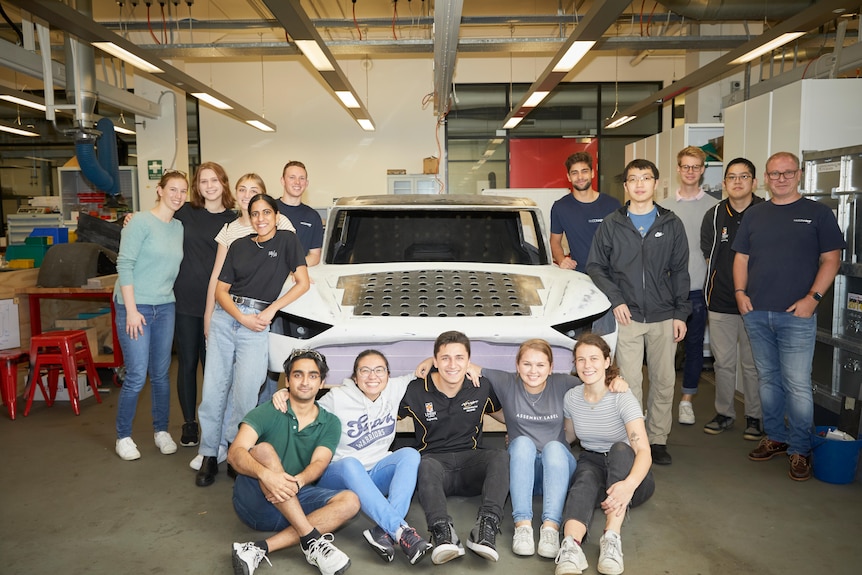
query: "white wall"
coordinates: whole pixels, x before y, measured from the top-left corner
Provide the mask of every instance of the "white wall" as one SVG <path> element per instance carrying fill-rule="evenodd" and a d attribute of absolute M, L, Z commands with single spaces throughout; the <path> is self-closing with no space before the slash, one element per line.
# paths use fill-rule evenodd
<path fill-rule="evenodd" d="M 373 133 L 361 130 L 311 68 L 301 60 L 264 62 L 264 93 L 261 97 L 261 64 L 250 61 L 210 64 L 186 63 L 186 72 L 205 82 L 209 77 L 212 87 L 263 115 L 279 127 L 275 134 L 266 134 L 205 106 L 201 106 L 201 159 L 223 164 L 233 182 L 245 172 L 255 171 L 264 178 L 270 195 L 281 196 L 281 167 L 289 160 L 301 160 L 308 166 L 310 186 L 304 202 L 316 207 L 325 207 L 334 198 L 349 195 L 386 193 L 386 169 L 405 169 L 409 173 L 422 173 L 422 158 L 439 155 L 433 105 L 422 106 L 422 99 L 433 90 L 432 60 L 430 56 L 402 59 L 373 58 L 368 74 L 359 60 L 339 60 L 340 64 L 369 110 L 377 128 Z M 524 57 L 504 58 L 480 57 L 459 57 L 454 78 L 455 83 L 480 82 L 531 82 L 544 70 L 549 58 Z M 630 57 L 620 56 L 619 81 L 669 81 L 684 68 L 672 58 L 648 58 L 635 68 L 629 66 Z M 589 56 L 565 81 L 615 81 L 616 63 L 613 56 Z M 439 135 L 441 146 L 445 140 L 442 126 Z"/>

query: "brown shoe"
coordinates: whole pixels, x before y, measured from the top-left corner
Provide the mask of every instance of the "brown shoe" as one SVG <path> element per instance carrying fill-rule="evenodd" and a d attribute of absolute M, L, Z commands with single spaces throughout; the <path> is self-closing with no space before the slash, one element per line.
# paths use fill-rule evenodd
<path fill-rule="evenodd" d="M 796 481 L 807 481 L 811 476 L 810 457 L 797 454 L 791 454 L 789 457 L 790 466 L 789 473 L 790 478 Z"/>
<path fill-rule="evenodd" d="M 755 449 L 749 453 L 748 458 L 754 461 L 766 461 L 779 454 L 786 454 L 788 447 L 787 443 L 772 441 L 767 437 L 763 437 L 760 441 Z"/>

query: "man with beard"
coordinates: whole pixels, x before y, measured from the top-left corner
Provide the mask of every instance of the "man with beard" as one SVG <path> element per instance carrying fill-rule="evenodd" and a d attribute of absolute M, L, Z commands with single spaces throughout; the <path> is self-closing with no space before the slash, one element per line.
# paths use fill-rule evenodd
<path fill-rule="evenodd" d="M 594 234 L 606 215 L 620 208 L 621 204 L 616 198 L 600 193 L 593 188 L 594 171 L 592 158 L 587 152 L 578 152 L 568 157 L 566 161 L 567 178 L 572 186 L 572 192 L 556 201 L 551 210 L 551 233 L 550 242 L 554 262 L 562 268 L 586 272 L 586 264 Z M 564 234 L 569 248 L 569 254 L 565 256 L 562 241 Z"/>

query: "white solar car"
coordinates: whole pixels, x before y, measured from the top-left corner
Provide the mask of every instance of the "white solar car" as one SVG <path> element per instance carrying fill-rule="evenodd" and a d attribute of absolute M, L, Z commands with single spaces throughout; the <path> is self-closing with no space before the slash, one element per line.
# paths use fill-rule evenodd
<path fill-rule="evenodd" d="M 283 371 L 283 361 L 294 348 L 313 348 L 326 355 L 331 371 L 328 382 L 335 383 L 350 375 L 357 352 L 371 347 L 387 355 L 394 375 L 412 372 L 418 361 L 432 355 L 434 339 L 443 331 L 460 330 L 472 341 L 472 360 L 479 365 L 514 370 L 516 348 L 527 338 L 543 338 L 553 346 L 555 371 L 569 371 L 572 366 L 571 351 L 579 334 L 588 330 L 606 337 L 613 350 L 616 342 L 616 326 L 607 297 L 597 289 L 587 275 L 553 266 L 540 211 L 530 199 L 471 195 L 385 195 L 340 198 L 331 208 L 327 222 L 321 264 L 308 269 L 313 282 L 309 291 L 279 313 L 270 335 L 270 370 Z"/>

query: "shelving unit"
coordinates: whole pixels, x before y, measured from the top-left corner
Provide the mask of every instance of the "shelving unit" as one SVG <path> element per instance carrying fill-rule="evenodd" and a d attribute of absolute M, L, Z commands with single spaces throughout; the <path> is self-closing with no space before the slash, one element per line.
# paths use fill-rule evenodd
<path fill-rule="evenodd" d="M 83 212 L 99 217 L 106 215 L 102 206 L 104 202 L 104 192 L 99 191 L 83 174 L 78 167 L 58 167 L 58 175 L 62 216 L 68 228 L 74 229 L 77 225 L 77 214 Z M 120 166 L 120 186 L 122 195 L 133 211 L 139 211 L 137 168 L 133 166 Z"/>
<path fill-rule="evenodd" d="M 404 175 L 387 175 L 387 194 L 437 194 L 439 190 L 439 186 L 435 175 L 419 174 L 408 174 Z"/>

